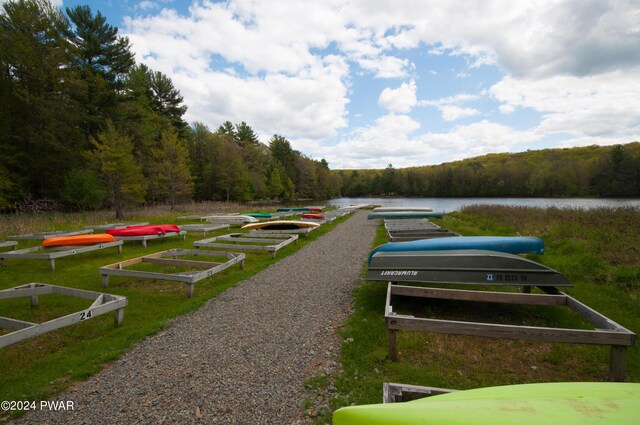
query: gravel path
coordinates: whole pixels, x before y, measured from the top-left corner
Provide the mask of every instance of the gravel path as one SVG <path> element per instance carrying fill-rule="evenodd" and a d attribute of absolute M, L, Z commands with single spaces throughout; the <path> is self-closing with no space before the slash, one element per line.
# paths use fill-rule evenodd
<path fill-rule="evenodd" d="M 138 344 L 120 359 L 57 399 L 74 401 L 74 410 L 67 412 L 36 411 L 22 417 L 19 423 L 76 424 L 218 423 L 223 424 L 291 424 L 304 423 L 305 380 L 310 377 L 337 371 L 339 340 L 335 332 L 350 312 L 351 292 L 361 271 L 375 233 L 376 223 L 367 221 L 366 212 L 357 212 L 332 231 L 207 303 L 199 311 L 177 318 L 168 329 Z"/>

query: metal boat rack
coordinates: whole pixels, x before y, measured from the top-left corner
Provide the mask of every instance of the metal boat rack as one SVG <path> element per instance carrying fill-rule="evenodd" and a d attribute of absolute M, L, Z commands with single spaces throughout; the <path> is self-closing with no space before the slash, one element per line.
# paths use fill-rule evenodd
<path fill-rule="evenodd" d="M 116 328 L 121 325 L 124 315 L 124 308 L 128 303 L 128 299 L 122 296 L 40 283 L 31 283 L 0 291 L 0 300 L 27 297 L 31 297 L 31 308 L 38 307 L 39 295 L 55 294 L 76 297 L 93 301 L 89 307 L 81 311 L 76 312 L 42 323 L 34 323 L 0 316 L 0 328 L 14 330 L 7 334 L 0 335 L 0 348 L 13 344 L 26 339 L 89 319 L 108 312 L 114 311 L 114 320 Z"/>
<path fill-rule="evenodd" d="M 84 230 L 68 231 L 52 231 L 31 233 L 25 234 L 15 235 L 9 236 L 10 239 L 23 240 L 43 240 L 49 238 L 56 237 L 60 237 L 73 236 L 87 234 L 94 232 L 92 229 L 82 229 Z"/>
<path fill-rule="evenodd" d="M 222 271 L 238 263 L 244 268 L 245 254 L 241 253 L 201 250 L 172 249 L 155 253 L 100 267 L 99 272 L 102 277 L 102 287 L 108 287 L 110 275 L 182 282 L 187 285 L 186 295 L 189 299 L 193 296 L 195 283 Z M 174 273 L 165 273 L 136 270 L 124 268 L 134 266 L 141 263 L 149 263 L 188 268 L 195 268 L 201 271 L 185 271 Z M 228 260 L 222 263 L 206 261 L 184 260 L 177 259 L 183 256 L 195 256 L 222 257 Z"/>
<path fill-rule="evenodd" d="M 16 249 L 15 248 L 18 244 L 18 242 L 9 240 L 7 241 L 0 241 L 0 248 L 8 248 L 12 250 Z"/>
<path fill-rule="evenodd" d="M 204 223 L 200 224 L 191 224 L 179 225 L 180 229 L 189 232 L 202 232 L 202 235 L 205 236 L 207 232 L 223 229 L 229 229 L 230 225 L 228 224 L 209 224 Z"/>
<path fill-rule="evenodd" d="M 141 241 L 143 247 L 147 248 L 147 241 L 149 240 L 162 239 L 166 238 L 171 237 L 181 236 L 185 241 L 187 232 L 185 231 L 181 231 L 179 232 L 167 232 L 163 234 L 144 235 L 138 236 L 114 236 L 117 240 L 122 241 Z"/>
<path fill-rule="evenodd" d="M 41 246 L 34 247 L 10 251 L 4 252 L 0 252 L 0 265 L 6 266 L 6 259 L 14 258 L 17 259 L 35 259 L 48 260 L 51 270 L 55 270 L 55 259 L 113 247 L 117 247 L 118 253 L 122 253 L 123 241 L 116 241 L 112 242 L 106 242 L 93 245 L 81 246 L 69 246 L 45 248 Z"/>
<path fill-rule="evenodd" d="M 257 236 L 256 234 L 240 233 L 233 233 L 197 241 L 193 243 L 196 248 L 204 247 L 208 248 L 231 249 L 243 251 L 248 250 L 267 251 L 271 253 L 273 259 L 276 257 L 276 252 L 280 249 L 293 242 L 297 243 L 298 235 L 286 234 L 269 234 Z"/>

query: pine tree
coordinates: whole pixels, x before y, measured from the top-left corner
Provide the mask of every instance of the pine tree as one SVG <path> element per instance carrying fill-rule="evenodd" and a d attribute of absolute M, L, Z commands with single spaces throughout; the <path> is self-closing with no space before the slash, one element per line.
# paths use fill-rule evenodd
<path fill-rule="evenodd" d="M 95 138 L 91 137 L 91 143 L 95 149 L 88 154 L 89 158 L 96 167 L 102 178 L 107 191 L 107 196 L 116 213 L 116 220 L 124 220 L 124 209 L 131 205 L 143 203 L 147 188 L 140 166 L 136 163 L 133 153 L 133 144 L 130 137 L 117 130 L 111 121 L 107 121 L 105 130 L 99 133 Z"/>
<path fill-rule="evenodd" d="M 155 162 L 154 172 L 151 181 L 155 188 L 155 192 L 166 197 L 169 201 L 172 211 L 179 199 L 187 199 L 192 196 L 194 187 L 193 180 L 188 164 L 188 150 L 173 131 L 165 131 L 162 136 L 161 142 L 161 146 L 153 151 Z"/>

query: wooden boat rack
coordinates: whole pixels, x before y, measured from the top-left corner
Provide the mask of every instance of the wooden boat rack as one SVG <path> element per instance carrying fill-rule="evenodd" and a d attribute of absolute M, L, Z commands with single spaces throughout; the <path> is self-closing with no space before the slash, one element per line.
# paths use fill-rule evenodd
<path fill-rule="evenodd" d="M 51 270 L 55 270 L 55 259 L 78 254 L 115 247 L 118 249 L 118 253 L 122 253 L 123 241 L 116 241 L 114 242 L 108 242 L 84 246 L 70 246 L 45 248 L 41 246 L 34 247 L 10 251 L 4 252 L 0 252 L 0 265 L 6 266 L 6 259 L 10 258 L 23 259 L 41 259 L 48 260 L 50 265 Z"/>
<path fill-rule="evenodd" d="M 271 253 L 273 259 L 276 257 L 276 252 L 280 249 L 298 240 L 298 235 L 286 234 L 266 234 L 259 237 L 255 234 L 243 233 L 231 233 L 194 242 L 196 249 L 201 247 L 212 248 L 241 250 L 240 251 L 248 250 L 267 251 Z"/>
<path fill-rule="evenodd" d="M 440 333 L 544 342 L 553 342 L 583 344 L 610 345 L 611 351 L 609 369 L 609 378 L 612 382 L 625 380 L 627 349 L 636 345 L 636 334 L 568 295 L 552 287 L 539 287 L 545 294 L 496 292 L 432 288 L 397 285 L 389 282 L 387 292 L 385 308 L 385 321 L 389 334 L 388 357 L 397 362 L 397 330 L 409 330 Z M 491 323 L 421 318 L 395 313 L 390 301 L 394 295 L 427 298 L 532 305 L 565 306 L 577 313 L 595 326 L 595 330 L 590 330 L 510 325 Z"/>
<path fill-rule="evenodd" d="M 128 299 L 122 296 L 40 283 L 31 283 L 0 291 L 0 300 L 27 297 L 31 297 L 31 308 L 38 307 L 38 297 L 42 295 L 55 294 L 76 297 L 93 301 L 91 305 L 86 309 L 76 312 L 42 323 L 34 323 L 0 316 L 0 328 L 14 330 L 11 333 L 0 335 L 0 348 L 13 344 L 26 339 L 89 319 L 108 312 L 114 311 L 114 322 L 116 327 L 121 325 L 124 315 L 124 308 L 128 303 Z"/>
<path fill-rule="evenodd" d="M 388 403 L 405 402 L 427 397 L 446 393 L 457 392 L 458 390 L 434 387 L 409 385 L 405 384 L 388 383 L 384 382 L 383 385 L 383 403 Z"/>
<path fill-rule="evenodd" d="M 181 249 L 171 249 L 135 258 L 101 267 L 98 271 L 102 277 L 102 287 L 108 287 L 110 275 L 182 282 L 187 285 L 186 295 L 189 299 L 193 296 L 195 283 L 222 271 L 238 263 L 244 268 L 245 254 L 231 252 Z M 182 267 L 187 267 L 201 269 L 200 271 L 187 271 L 175 273 L 166 273 L 135 270 L 126 270 L 125 268 L 141 263 L 151 263 Z M 182 256 L 224 257 L 228 260 L 224 263 L 177 259 Z"/>
<path fill-rule="evenodd" d="M 185 231 L 181 231 L 179 232 L 168 232 L 164 234 L 143 235 L 139 236 L 114 236 L 117 240 L 122 241 L 141 241 L 143 247 L 147 248 L 147 241 L 149 240 L 162 239 L 166 238 L 171 237 L 181 236 L 185 241 L 187 232 Z"/>

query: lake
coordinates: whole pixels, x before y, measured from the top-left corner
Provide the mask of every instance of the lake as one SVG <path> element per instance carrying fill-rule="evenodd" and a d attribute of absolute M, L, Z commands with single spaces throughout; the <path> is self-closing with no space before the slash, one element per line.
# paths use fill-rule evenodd
<path fill-rule="evenodd" d="M 403 207 L 401 206 L 430 207 L 437 212 L 444 212 L 459 211 L 463 206 L 482 204 L 519 206 L 543 208 L 549 207 L 586 209 L 597 208 L 615 208 L 629 206 L 640 208 L 640 199 L 614 199 L 592 198 L 335 198 L 326 202 L 331 205 L 338 207 L 356 204 L 377 204 L 385 206 Z"/>

